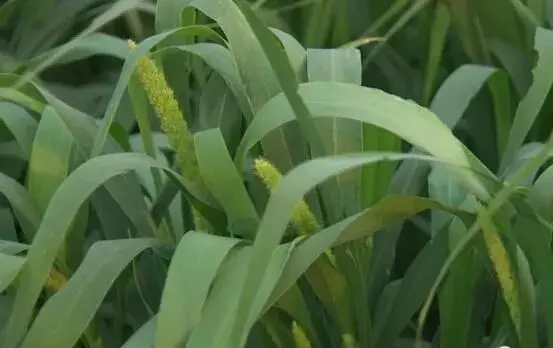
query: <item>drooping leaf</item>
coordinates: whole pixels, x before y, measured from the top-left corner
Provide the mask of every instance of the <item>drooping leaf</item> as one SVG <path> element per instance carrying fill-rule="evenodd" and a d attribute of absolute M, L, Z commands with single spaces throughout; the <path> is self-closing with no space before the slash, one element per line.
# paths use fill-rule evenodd
<path fill-rule="evenodd" d="M 442 159 L 453 162 L 463 167 L 470 167 L 483 176 L 479 178 L 475 173 L 459 173 L 464 184 L 472 186 L 476 195 L 484 199 L 489 198 L 489 192 L 495 192 L 498 188 L 497 183 L 493 183 L 493 174 L 472 154 L 465 147 L 459 140 L 455 138 L 448 127 L 444 124 L 430 111 L 412 102 L 406 101 L 378 90 L 341 83 L 318 82 L 300 85 L 300 93 L 311 110 L 314 117 L 339 117 L 358 120 L 383 128 L 401 137 L 416 146 Z M 279 95 L 266 104 L 249 126 L 237 151 L 235 160 L 239 168 L 248 150 L 270 131 L 292 120 L 292 114 L 283 96 Z M 408 117 L 409 122 L 402 122 L 401 117 Z M 428 131 L 433 133 L 432 139 L 427 137 Z"/>
<path fill-rule="evenodd" d="M 151 167 L 164 167 L 146 155 L 128 153 L 126 154 L 115 154 L 96 157 L 86 162 L 74 171 L 57 190 L 50 202 L 27 255 L 27 261 L 22 270 L 18 282 L 18 289 L 14 304 L 14 310 L 6 326 L 6 333 L 3 337 L 3 346 L 12 347 L 22 338 L 43 284 L 46 279 L 49 270 L 71 224 L 81 206 L 97 188 L 113 177 L 135 169 L 147 169 Z M 173 172 L 168 172 L 177 182 L 190 190 L 197 192 L 197 188 L 185 181 Z"/>
<path fill-rule="evenodd" d="M 120 240 L 101 241 L 93 244 L 80 266 L 67 283 L 54 295 L 49 299 L 39 312 L 20 347 L 64 347 L 69 348 L 73 347 L 80 337 L 97 310 L 114 281 L 128 264 L 141 252 L 156 245 L 156 241 L 152 239 L 126 239 Z"/>

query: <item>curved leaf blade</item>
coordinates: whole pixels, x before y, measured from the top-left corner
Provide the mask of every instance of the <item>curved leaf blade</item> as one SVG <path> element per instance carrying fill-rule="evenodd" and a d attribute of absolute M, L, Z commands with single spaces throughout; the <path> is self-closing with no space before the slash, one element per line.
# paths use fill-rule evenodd
<path fill-rule="evenodd" d="M 338 117 L 359 120 L 385 129 L 399 136 L 416 146 L 436 156 L 449 162 L 455 163 L 461 167 L 470 167 L 475 171 L 471 173 L 457 173 L 463 182 L 473 190 L 477 196 L 483 199 L 488 199 L 500 186 L 496 178 L 459 140 L 455 138 L 450 129 L 444 124 L 431 111 L 416 104 L 375 89 L 340 83 L 320 82 L 301 84 L 300 92 L 315 118 L 320 117 Z M 284 124 L 293 120 L 293 114 L 282 94 L 274 98 L 265 105 L 256 116 L 245 133 L 234 160 L 239 168 L 249 150 L 270 131 Z M 474 172 L 479 173 L 490 180 L 483 183 Z M 430 132 L 434 137 L 427 137 Z"/>
<path fill-rule="evenodd" d="M 115 240 L 99 241 L 92 245 L 78 269 L 64 286 L 45 303 L 32 325 L 21 346 L 23 348 L 38 347 L 52 347 L 69 348 L 73 347 L 80 337 L 97 310 L 111 286 L 126 266 L 141 252 L 158 244 L 155 239 L 125 239 L 123 240 Z"/>
<path fill-rule="evenodd" d="M 164 169 L 169 176 L 185 189 L 184 193 L 195 192 L 188 197 L 199 204 L 199 208 L 206 207 L 202 202 L 202 197 L 198 201 L 195 197 L 203 196 L 195 187 L 167 168 L 146 155 L 133 153 L 113 154 L 96 157 L 86 162 L 75 170 L 58 189 L 52 198 L 33 241 L 32 245 L 27 254 L 27 261 L 20 273 L 17 294 L 14 303 L 14 310 L 8 321 L 2 343 L 3 347 L 14 347 L 23 336 L 32 314 L 33 309 L 52 264 L 68 230 L 79 209 L 95 190 L 114 177 L 138 169 L 148 170 L 152 167 Z"/>

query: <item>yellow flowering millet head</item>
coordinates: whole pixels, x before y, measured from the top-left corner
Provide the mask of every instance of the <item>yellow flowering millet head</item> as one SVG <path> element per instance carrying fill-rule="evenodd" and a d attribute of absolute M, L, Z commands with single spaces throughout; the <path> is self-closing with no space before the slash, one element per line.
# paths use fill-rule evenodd
<path fill-rule="evenodd" d="M 520 334 L 521 326 L 520 301 L 519 297 L 517 280 L 508 255 L 507 250 L 500 237 L 497 227 L 483 206 L 479 205 L 478 210 L 484 219 L 484 223 L 482 229 L 484 241 L 501 287 L 503 295 L 508 307 L 515 326 L 515 330 Z"/>
<path fill-rule="evenodd" d="M 266 186 L 269 190 L 273 190 L 281 179 L 282 177 L 281 173 L 268 161 L 262 158 L 258 158 L 254 160 L 254 165 L 256 173 Z"/>
<path fill-rule="evenodd" d="M 310 234 L 318 231 L 320 227 L 313 213 L 311 212 L 309 207 L 304 200 L 301 200 L 294 209 L 292 217 L 292 221 L 298 231 L 302 234 Z M 262 158 L 254 159 L 254 165 L 255 171 L 267 188 L 271 191 L 276 187 L 282 178 L 282 174 L 268 161 Z"/>
<path fill-rule="evenodd" d="M 52 268 L 50 270 L 46 285 L 50 290 L 57 291 L 64 285 L 68 282 L 67 278 L 63 274 L 56 270 L 56 269 Z"/>
<path fill-rule="evenodd" d="M 137 66 L 137 72 L 138 78 L 152 107 L 154 112 L 160 123 L 161 129 L 167 136 L 170 145 L 176 153 L 176 161 L 180 167 L 181 173 L 184 177 L 200 187 L 205 186 L 199 170 L 195 149 L 193 136 L 181 111 L 173 91 L 169 85 L 164 75 L 157 67 L 154 62 L 149 56 L 146 55 L 139 58 Z M 197 229 L 201 230 L 205 230 L 209 224 L 197 211 L 193 210 L 194 221 Z M 134 41 L 128 39 L 128 46 L 131 51 L 137 47 Z"/>
<path fill-rule="evenodd" d="M 137 45 L 136 44 L 133 40 L 129 39 L 127 41 L 128 46 L 130 50 L 134 50 L 135 49 Z"/>
<path fill-rule="evenodd" d="M 173 91 L 167 82 L 165 77 L 153 62 L 148 56 L 144 56 L 139 59 L 137 69 L 139 80 L 145 91 L 147 97 L 153 108 L 154 112 L 160 123 L 162 131 L 167 135 L 170 145 L 176 152 L 176 159 L 181 168 L 183 176 L 197 184 L 202 185 L 202 181 L 199 171 L 195 153 L 193 137 L 188 127 L 188 125 L 181 111 Z M 128 40 L 128 45 L 131 50 L 136 48 L 136 44 L 132 40 Z"/>

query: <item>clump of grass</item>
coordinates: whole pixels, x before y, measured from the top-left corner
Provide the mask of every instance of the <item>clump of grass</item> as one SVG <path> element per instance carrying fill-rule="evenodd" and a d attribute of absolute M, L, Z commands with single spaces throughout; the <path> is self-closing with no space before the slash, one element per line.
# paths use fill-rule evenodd
<path fill-rule="evenodd" d="M 216 236 L 205 233 L 186 233 L 177 247 L 164 245 L 153 253 L 150 226 L 141 229 L 150 202 L 166 198 L 149 192 L 147 182 L 164 183 L 153 174 L 132 187 L 113 185 L 95 197 L 82 221 L 83 240 L 63 238 L 76 213 L 64 207 L 89 200 L 90 193 L 62 183 L 44 216 L 37 216 L 31 204 L 21 206 L 27 193 L 33 202 L 39 192 L 22 183 L 5 196 L 15 209 L 2 209 L 0 219 L 5 225 L 38 226 L 35 239 L 1 235 L 29 246 L 27 256 L 8 257 L 0 266 L 0 278 L 14 277 L 15 299 L 0 294 L 2 308 L 12 308 L 6 325 L 0 324 L 1 348 L 27 348 L 36 346 L 137 347 L 147 341 L 156 346 L 186 346 L 190 348 L 276 346 L 286 342 L 292 347 L 386 348 L 399 345 L 432 344 L 419 332 L 436 332 L 443 347 L 487 344 L 532 347 L 553 343 L 553 303 L 534 294 L 553 292 L 547 265 L 553 262 L 549 239 L 548 217 L 534 216 L 553 196 L 547 180 L 538 189 L 529 182 L 523 185 L 540 193 L 539 201 L 518 197 L 511 202 L 519 217 L 490 208 L 488 224 L 482 222 L 482 239 L 478 241 L 489 256 L 489 261 L 467 252 L 478 229 L 468 230 L 471 217 L 477 217 L 469 205 L 459 208 L 457 199 L 476 196 L 490 207 L 506 206 L 507 197 L 476 177 L 499 164 L 499 172 L 487 174 L 494 182 L 513 177 L 519 159 L 530 164 L 535 175 L 553 146 L 545 137 L 551 130 L 545 99 L 549 95 L 553 31 L 540 28 L 531 42 L 502 30 L 501 40 L 522 56 L 534 41 L 538 59 L 532 72 L 531 56 L 510 67 L 507 51 L 483 48 L 498 29 L 486 21 L 463 23 L 465 16 L 454 6 L 428 6 L 428 1 L 412 6 L 381 0 L 358 2 L 351 16 L 347 7 L 332 1 L 306 2 L 285 11 L 259 0 L 256 12 L 228 0 L 203 0 L 178 14 L 166 12 L 181 8 L 177 0 L 168 0 L 158 9 L 149 7 L 157 23 L 165 23 L 167 14 L 180 16 L 178 25 L 194 31 L 195 40 L 173 40 L 171 44 L 201 42 L 207 48 L 212 25 L 204 26 L 192 7 L 207 14 L 227 42 L 217 64 L 190 64 L 191 79 L 167 80 L 190 61 L 158 67 L 147 53 L 139 59 L 136 74 L 164 134 L 175 152 L 175 163 L 184 178 L 207 191 L 212 187 L 199 170 L 190 123 L 231 131 L 238 141 L 249 142 L 243 128 L 255 131 L 258 118 L 272 116 L 271 122 L 289 110 L 281 97 L 287 98 L 297 115 L 303 110 L 299 98 L 314 115 L 364 121 L 365 126 L 333 121 L 327 155 L 366 151 L 368 156 L 400 150 L 382 137 L 380 126 L 433 156 L 459 169 L 457 178 L 449 171 L 426 177 L 426 169 L 403 162 L 396 176 L 387 164 L 371 162 L 372 169 L 359 171 L 360 177 L 340 176 L 335 199 L 333 194 L 316 196 L 323 220 L 293 191 L 323 184 L 305 181 L 280 194 L 297 198 L 290 220 L 297 240 L 278 242 L 265 236 L 284 235 L 288 221 L 275 209 L 277 229 L 257 235 L 253 247 L 232 230 L 251 230 L 263 210 L 253 198 L 248 209 L 219 210 L 236 203 L 232 194 L 212 197 L 208 205 L 222 213 L 208 221 L 192 208 L 196 230 L 211 231 L 210 225 L 229 223 L 232 227 Z M 48 175 L 53 160 L 68 161 L 54 147 L 23 135 L 21 130 L 47 130 L 52 117 L 39 117 L 44 106 L 51 106 L 63 117 L 76 147 L 86 149 L 96 129 L 87 127 L 89 119 L 56 101 L 67 93 L 72 106 L 93 117 L 104 114 L 102 103 L 94 103 L 93 112 L 82 107 L 98 96 L 63 87 L 46 99 L 26 89 L 12 93 L 3 87 L 4 98 L 30 110 L 27 118 L 15 117 L 7 102 L 0 103 L 5 128 L 14 134 L 1 141 L 17 142 L 23 150 L 34 140 L 49 156 L 27 166 Z M 307 33 L 303 48 L 350 46 L 366 43 L 367 34 L 383 37 L 382 43 L 357 57 L 358 52 L 313 50 L 302 59 L 308 68 L 295 76 L 296 61 L 274 53 L 281 49 L 293 54 L 298 47 L 290 36 L 276 43 L 254 15 L 268 9 L 289 33 Z M 254 160 L 254 169 L 262 184 L 272 193 L 284 177 L 268 157 Z M 151 213 L 155 221 L 173 220 L 176 233 L 190 225 L 177 199 Z M 268 153 L 278 149 L 307 167 L 311 158 L 281 126 L 284 147 L 264 148 Z M 118 158 L 140 160 L 140 156 L 118 153 L 99 159 L 99 171 L 112 178 L 121 174 Z M 54 250 L 66 247 L 72 251 L 89 250 L 80 265 L 54 265 Z M 474 141 L 475 156 L 450 132 L 467 112 L 468 102 L 482 117 L 463 120 L 462 135 Z M 486 312 L 472 312 L 476 290 L 494 294 L 501 291 L 504 301 L 494 300 Z M 60 49 L 20 67 L 41 72 L 72 45 L 61 45 Z M 95 54 L 121 53 L 119 40 L 107 40 L 115 45 L 104 51 L 99 37 L 78 43 Z M 181 110 L 175 94 L 179 83 L 200 99 Z M 507 29 L 517 29 L 515 12 L 530 14 L 523 5 L 500 12 Z M 490 64 L 459 67 L 457 62 L 486 63 L 488 50 L 498 57 L 497 70 L 506 70 L 507 74 L 491 74 Z M 417 214 L 429 205 L 460 214 L 455 224 L 437 214 Z M 544 146 L 534 165 L 522 151 L 526 141 Z M 436 115 L 374 89 L 430 106 Z M 426 324 L 426 313 L 434 302 L 439 308 L 439 320 Z M 6 146 L 5 153 L 27 167 L 18 147 Z M 543 8 L 529 4 L 527 9 L 536 12 L 536 25 L 545 23 Z M 489 82 L 488 102 L 475 102 L 485 82 Z M 22 42 L 53 46 L 16 34 L 14 49 Z M 59 76 L 80 76 L 74 69 L 58 66 Z M 416 338 L 411 333 L 413 318 L 422 305 Z M 491 319 L 504 335 L 479 327 Z M 94 182 L 96 173 L 80 171 L 82 183 Z M 4 161 L 3 175 L 15 174 L 12 161 Z M 224 77 L 204 90 L 206 76 Z M 122 240 L 119 227 L 137 227 Z M 257 112 L 244 123 L 241 113 L 252 113 L 248 98 Z M 287 297 L 276 298 L 291 284 L 297 284 Z M 307 178 L 316 178 L 323 167 L 314 166 Z M 372 73 L 362 76 L 361 55 Z M 136 0 L 117 1 L 120 12 Z M 126 70 L 117 84 L 123 91 L 128 77 Z M 249 336 L 252 321 L 262 319 L 253 335 Z M 276 304 L 276 315 L 262 318 L 265 312 Z M 136 113 L 147 112 L 141 103 L 132 103 Z M 240 337 L 255 337 L 261 340 L 243 344 Z M 495 272 L 494 285 L 487 281 L 489 268 Z M 291 97 L 298 84 L 302 84 L 298 100 Z M 368 76 L 372 90 L 359 86 Z M 334 169 L 350 167 L 339 158 Z M 133 261 L 132 277 L 122 271 Z M 5 73 L 18 71 L 8 60 Z M 478 18 L 488 18 L 483 10 L 475 9 Z M 238 95 L 247 102 L 227 103 Z M 53 184 L 45 174 L 41 186 Z M 245 196 L 257 194 L 245 185 Z M 412 223 L 403 225 L 403 221 L 415 213 Z M 232 22 L 237 18 L 245 19 L 249 25 Z M 308 18 L 289 24 L 287 18 Z M 539 176 L 548 179 L 551 166 Z M 516 112 L 510 108 L 524 98 Z M 501 197 L 488 203 L 484 196 Z M 25 57 L 6 50 L 6 56 Z M 455 122 L 439 125 L 439 118 Z M 371 28 L 353 28 L 371 22 Z M 273 5 L 285 5 L 285 0 L 276 0 Z M 257 142 L 269 134 L 262 131 Z M 382 232 L 372 243 L 373 233 Z M 119 206 L 113 213 L 105 208 Z M 135 136 L 121 132 L 114 136 Z M 384 197 L 393 192 L 402 196 Z"/>

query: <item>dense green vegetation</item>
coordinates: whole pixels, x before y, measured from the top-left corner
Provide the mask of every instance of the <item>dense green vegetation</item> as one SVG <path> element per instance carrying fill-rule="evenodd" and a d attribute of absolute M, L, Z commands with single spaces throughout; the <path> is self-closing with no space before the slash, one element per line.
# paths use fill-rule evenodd
<path fill-rule="evenodd" d="M 553 98 L 553 6 L 547 0 L 256 0 L 10 0 L 0 6 L 0 338 L 1 348 L 240 348 L 380 348 L 553 347 L 553 170 L 548 155 L 553 152 Z"/>

